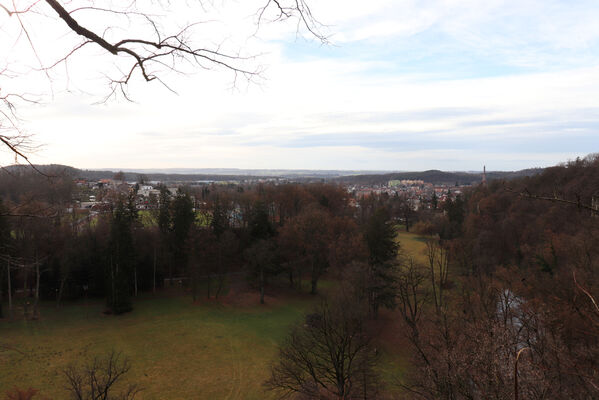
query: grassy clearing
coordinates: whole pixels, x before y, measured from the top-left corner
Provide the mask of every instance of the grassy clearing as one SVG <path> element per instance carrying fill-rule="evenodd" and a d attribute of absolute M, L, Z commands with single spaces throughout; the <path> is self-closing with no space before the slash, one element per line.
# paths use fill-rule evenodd
<path fill-rule="evenodd" d="M 138 217 L 143 226 L 147 228 L 157 226 L 157 222 L 155 217 L 152 212 L 153 211 L 147 210 L 139 210 L 138 213 Z"/>
<path fill-rule="evenodd" d="M 381 348 L 381 354 L 377 371 L 384 385 L 384 391 L 393 397 L 390 398 L 395 398 L 405 394 L 400 387 L 400 383 L 409 367 L 405 354 L 404 344 L 403 343 L 399 349 L 397 344 L 385 343 Z"/>
<path fill-rule="evenodd" d="M 277 346 L 287 334 L 289 328 L 314 302 L 315 298 L 297 298 L 275 305 L 236 307 L 215 304 L 193 305 L 188 297 L 137 300 L 134 312 L 118 317 L 102 315 L 103 302 L 65 306 L 58 312 L 50 306 L 42 310 L 43 319 L 39 321 L 0 322 L 0 344 L 7 347 L 0 348 L 0 394 L 14 386 L 38 388 L 45 395 L 55 399 L 64 398 L 62 370 L 71 362 L 86 359 L 114 348 L 121 351 L 131 359 L 133 367 L 127 378 L 143 387 L 140 399 L 268 399 L 261 386 L 268 373 L 267 365 L 276 357 Z"/>
<path fill-rule="evenodd" d="M 269 399 L 275 396 L 263 390 L 262 384 L 268 377 L 268 366 L 277 358 L 277 346 L 287 335 L 291 326 L 302 319 L 303 315 L 318 302 L 319 298 L 303 294 L 290 297 L 267 298 L 267 305 L 259 306 L 255 294 L 243 294 L 238 304 L 207 302 L 200 304 L 192 304 L 190 297 L 143 297 L 135 301 L 135 310 L 131 313 L 119 317 L 103 315 L 104 302 L 98 301 L 66 305 L 58 310 L 51 303 L 45 304 L 41 311 L 42 319 L 38 321 L 0 321 L 0 395 L 15 386 L 40 389 L 41 393 L 55 400 L 65 398 L 63 369 L 72 362 L 82 361 L 114 349 L 122 351 L 133 363 L 127 381 L 136 383 L 143 388 L 139 399 Z M 393 348 L 385 346 L 379 371 L 386 381 L 394 380 L 404 367 Z M 323 288 L 331 285 L 331 281 L 323 281 Z"/>
<path fill-rule="evenodd" d="M 400 252 L 404 255 L 412 257 L 418 262 L 424 264 L 428 263 L 426 256 L 426 238 L 422 236 L 415 234 L 410 233 L 403 231 L 399 231 L 397 237 L 400 244 Z"/>
<path fill-rule="evenodd" d="M 140 221 L 145 228 L 153 227 L 157 226 L 157 221 L 155 213 L 151 210 L 138 210 L 138 216 Z M 207 213 L 200 211 L 196 211 L 196 217 L 195 224 L 199 227 L 205 227 L 210 225 L 211 221 L 211 215 Z"/>

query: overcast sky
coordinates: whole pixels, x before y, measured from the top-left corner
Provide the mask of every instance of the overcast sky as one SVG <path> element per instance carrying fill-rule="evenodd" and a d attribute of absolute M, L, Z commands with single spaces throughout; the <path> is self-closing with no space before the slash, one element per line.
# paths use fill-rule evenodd
<path fill-rule="evenodd" d="M 50 18 L 23 18 L 38 53 L 34 54 L 26 37 L 15 38 L 16 19 L 0 13 L 0 56 L 19 73 L 14 78 L 0 77 L 0 88 L 45 94 L 40 105 L 18 107 L 24 126 L 42 146 L 31 158 L 35 163 L 59 163 L 84 168 L 249 168 L 422 170 L 429 169 L 458 170 L 511 170 L 551 165 L 599 150 L 599 3 L 595 0 L 584 1 L 524 0 L 371 0 L 367 1 L 321 0 L 309 2 L 316 17 L 327 26 L 331 44 L 324 45 L 306 35 L 297 35 L 294 23 L 265 25 L 255 37 L 252 13 L 261 1 L 224 1 L 203 9 L 187 5 L 166 16 L 179 22 L 212 21 L 201 28 L 203 37 L 260 56 L 253 63 L 265 67 L 263 79 L 251 84 L 241 82 L 231 91 L 233 76 L 225 71 L 190 70 L 188 75 L 165 74 L 164 78 L 178 94 L 173 94 L 157 83 L 133 82 L 130 89 L 133 103 L 118 98 L 101 105 L 92 105 L 108 92 L 104 75 L 115 63 L 96 47 L 74 57 L 67 68 L 51 71 L 51 80 L 26 68 L 50 64 L 63 56 L 77 39 L 47 9 L 41 8 Z M 81 12 L 82 21 L 101 33 L 107 21 Z"/>

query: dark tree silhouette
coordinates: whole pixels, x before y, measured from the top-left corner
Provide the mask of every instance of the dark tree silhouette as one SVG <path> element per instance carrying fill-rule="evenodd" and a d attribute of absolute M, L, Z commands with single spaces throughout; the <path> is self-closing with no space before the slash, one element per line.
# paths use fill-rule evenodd
<path fill-rule="evenodd" d="M 133 240 L 132 229 L 133 224 L 137 216 L 135 205 L 131 203 L 133 195 L 127 199 L 119 198 L 112 216 L 110 236 L 110 252 L 107 271 L 108 291 L 107 304 L 110 311 L 115 314 L 119 314 L 130 311 L 132 308 L 130 295 L 131 287 L 131 279 L 135 262 L 135 252 Z"/>
<path fill-rule="evenodd" d="M 265 303 L 264 299 L 265 291 L 266 276 L 271 273 L 272 273 L 276 265 L 276 255 L 275 242 L 271 239 L 261 239 L 256 241 L 248 248 L 244 252 L 245 257 L 250 267 L 252 275 L 256 276 L 258 282 L 260 293 L 260 303 L 263 304 Z"/>
<path fill-rule="evenodd" d="M 290 335 L 280 348 L 279 360 L 271 369 L 271 378 L 265 383 L 266 387 L 283 395 L 299 394 L 310 399 L 334 398 L 341 399 L 373 399 L 377 397 L 377 385 L 378 381 L 375 371 L 377 356 L 365 327 L 365 316 L 359 304 L 345 298 L 330 303 L 324 302 L 311 314 L 306 317 L 305 323 L 294 328 Z"/>
<path fill-rule="evenodd" d="M 395 298 L 396 294 L 395 283 L 395 270 L 399 245 L 396 239 L 396 232 L 385 209 L 379 208 L 374 214 L 367 223 L 364 234 L 369 254 L 368 261 L 369 270 L 368 289 L 368 297 L 372 314 L 376 317 L 380 306 L 391 307 L 395 306 Z"/>
<path fill-rule="evenodd" d="M 195 219 L 195 214 L 193 208 L 193 203 L 188 193 L 179 189 L 171 204 L 172 235 L 171 236 L 173 256 L 173 260 L 175 263 L 175 270 L 181 272 L 181 268 L 184 268 L 187 264 L 188 252 L 186 242 Z"/>

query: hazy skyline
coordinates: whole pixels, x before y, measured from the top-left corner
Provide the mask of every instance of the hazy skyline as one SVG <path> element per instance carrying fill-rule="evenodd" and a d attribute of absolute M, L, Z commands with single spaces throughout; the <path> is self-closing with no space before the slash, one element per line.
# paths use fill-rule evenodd
<path fill-rule="evenodd" d="M 200 71 L 184 76 L 169 75 L 167 81 L 177 95 L 154 83 L 135 82 L 130 86 L 134 104 L 120 99 L 101 105 L 91 105 L 106 92 L 95 48 L 72 62 L 67 79 L 57 72 L 52 85 L 53 96 L 39 105 L 19 108 L 26 128 L 43 147 L 31 157 L 34 163 L 60 163 L 82 168 L 263 168 L 282 169 L 419 170 L 432 169 L 455 170 L 510 170 L 548 166 L 599 150 L 599 23 L 599 4 L 592 1 L 393 1 L 349 2 L 336 0 L 311 4 L 315 16 L 328 27 L 332 45 L 323 45 L 310 38 L 296 37 L 294 24 L 264 26 L 256 37 L 250 37 L 254 27 L 248 15 L 258 6 L 230 2 L 197 18 L 219 20 L 206 28 L 206 34 L 222 37 L 254 54 L 262 54 L 255 62 L 266 67 L 263 80 L 230 90 L 232 74 L 220 71 Z M 0 49 L 14 62 L 31 58 L 31 50 L 20 44 L 7 48 L 6 43 Z M 54 39 L 39 57 L 50 60 L 59 57 L 69 48 Z M 1 15 L 2 35 L 10 35 L 10 21 Z M 38 32 L 38 43 L 53 39 Z M 61 37 L 63 28 L 57 20 L 56 37 Z"/>

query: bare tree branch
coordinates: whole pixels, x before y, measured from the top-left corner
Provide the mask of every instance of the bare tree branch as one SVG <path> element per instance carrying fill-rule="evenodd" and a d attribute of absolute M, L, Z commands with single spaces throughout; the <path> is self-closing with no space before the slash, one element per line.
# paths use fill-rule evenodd
<path fill-rule="evenodd" d="M 596 312 L 599 313 L 599 306 L 596 301 L 594 297 L 588 291 L 577 282 L 576 277 L 575 271 L 573 271 L 573 277 L 575 285 L 590 299 L 594 307 Z"/>
<path fill-rule="evenodd" d="M 109 82 L 109 91 L 103 102 L 119 94 L 130 101 L 131 97 L 128 92 L 128 85 L 137 74 L 147 82 L 156 81 L 172 92 L 176 93 L 161 76 L 164 71 L 185 74 L 179 66 L 188 65 L 204 70 L 221 69 L 233 72 L 233 87 L 237 86 L 238 79 L 242 78 L 249 83 L 259 81 L 265 69 L 252 63 L 262 54 L 244 54 L 227 49 L 223 44 L 198 45 L 193 42 L 199 35 L 194 31 L 198 25 L 212 21 L 205 21 L 187 24 L 173 33 L 166 32 L 158 23 L 163 16 L 139 8 L 134 0 L 122 6 L 96 6 L 94 2 L 80 4 L 69 11 L 68 6 L 76 3 L 57 0 L 33 0 L 24 8 L 18 10 L 15 0 L 11 0 L 12 5 L 0 4 L 0 8 L 10 17 L 15 16 L 18 22 L 19 37 L 23 36 L 31 48 L 39 66 L 33 70 L 46 74 L 47 81 L 52 82 L 51 70 L 64 63 L 68 81 L 70 80 L 67 65 L 68 60 L 88 45 L 94 43 L 111 55 L 130 63 L 128 67 L 116 66 L 119 76 L 105 74 Z M 35 35 L 30 35 L 29 30 L 39 26 L 26 21 L 27 14 L 36 14 L 63 22 L 71 32 L 84 38 L 67 50 L 63 56 L 48 64 L 44 63 L 34 41 Z M 259 8 L 256 16 L 258 28 L 267 18 L 267 12 L 276 14 L 270 21 L 296 20 L 312 36 L 326 44 L 328 40 L 320 31 L 323 26 L 317 21 L 305 0 L 263 0 L 263 6 Z M 112 39 L 107 35 L 117 26 L 107 22 L 103 32 L 97 31 L 75 16 L 88 14 L 94 12 L 104 15 L 111 14 L 118 18 L 125 18 L 132 24 L 140 22 L 150 28 L 149 32 L 136 36 Z M 0 130 L 11 130 L 14 134 L 0 134 L 2 144 L 18 158 L 22 158 L 31 165 L 29 158 L 30 151 L 20 139 L 30 137 L 19 129 L 15 119 L 0 114 Z M 14 105 L 5 97 L 0 97 L 4 104 L 3 114 L 14 112 Z M 173 5 L 159 1 L 156 4 L 167 10 Z M 46 4 L 52 11 L 45 11 L 40 7 Z M 0 72 L 0 77 L 7 77 L 5 69 Z"/>
<path fill-rule="evenodd" d="M 559 197 L 555 192 L 553 196 L 543 196 L 530 193 L 526 187 L 523 191 L 519 192 L 509 187 L 505 186 L 504 189 L 510 193 L 514 193 L 524 198 L 540 200 L 548 201 L 567 204 L 573 205 L 581 209 L 590 210 L 588 211 L 597 212 L 597 210 L 590 205 L 582 203 L 580 198 L 577 194 L 577 200 L 570 200 Z"/>

